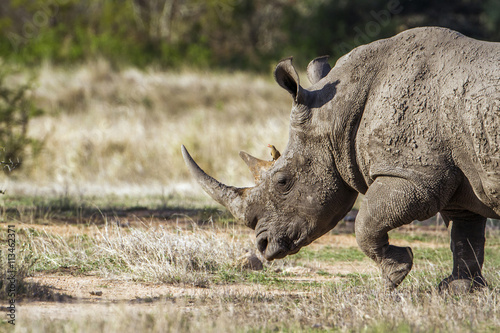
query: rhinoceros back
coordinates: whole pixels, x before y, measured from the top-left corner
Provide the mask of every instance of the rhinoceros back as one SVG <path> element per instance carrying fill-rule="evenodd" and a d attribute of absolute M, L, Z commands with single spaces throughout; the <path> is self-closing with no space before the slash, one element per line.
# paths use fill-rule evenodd
<path fill-rule="evenodd" d="M 469 182 L 474 192 L 481 201 L 500 215 L 500 43 L 478 41 L 446 28 L 424 27 L 407 30 L 389 39 L 377 41 L 355 49 L 337 61 L 332 77 L 355 87 L 350 94 L 348 88 L 339 87 L 345 96 L 358 96 L 360 82 L 370 81 L 369 91 L 356 134 L 356 161 L 368 185 L 378 176 L 389 174 L 412 178 L 412 172 L 422 178 L 425 174 L 428 179 L 436 179 L 435 172 L 447 173 L 451 162 L 461 170 Z M 347 119 L 355 107 L 347 103 L 347 107 L 335 111 L 339 119 Z M 348 128 L 341 122 L 335 122 L 335 128 Z M 343 161 L 336 157 L 339 166 Z M 345 78 L 342 73 L 349 73 Z"/>

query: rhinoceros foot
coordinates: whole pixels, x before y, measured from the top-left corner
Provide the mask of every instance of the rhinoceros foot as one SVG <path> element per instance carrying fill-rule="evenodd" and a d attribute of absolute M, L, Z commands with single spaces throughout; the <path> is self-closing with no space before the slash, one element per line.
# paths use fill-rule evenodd
<path fill-rule="evenodd" d="M 386 287 L 390 290 L 394 289 L 401 283 L 412 268 L 413 259 L 413 255 L 412 251 L 410 247 L 401 247 L 389 245 L 384 254 L 383 260 L 381 260 L 380 264 L 382 276 L 384 278 Z"/>
<path fill-rule="evenodd" d="M 481 276 L 476 276 L 473 278 L 457 278 L 450 274 L 450 276 L 442 280 L 438 286 L 439 292 L 448 292 L 452 294 L 462 294 L 471 293 L 475 291 L 480 290 L 488 285 L 484 278 Z"/>

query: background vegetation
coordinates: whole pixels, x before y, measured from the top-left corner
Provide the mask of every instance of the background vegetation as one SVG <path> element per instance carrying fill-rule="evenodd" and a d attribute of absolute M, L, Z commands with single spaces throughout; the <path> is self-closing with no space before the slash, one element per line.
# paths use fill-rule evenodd
<path fill-rule="evenodd" d="M 288 332 L 350 331 L 379 332 L 444 332 L 497 331 L 500 326 L 500 262 L 497 224 L 489 223 L 484 274 L 490 284 L 484 291 L 468 295 L 437 294 L 435 285 L 452 270 L 447 229 L 437 221 L 432 226 L 412 225 L 391 232 L 391 242 L 403 246 L 411 245 L 415 251 L 415 268 L 396 292 L 384 291 L 377 266 L 358 250 L 351 224 L 344 223 L 297 254 L 272 263 L 264 262 L 261 272 L 245 269 L 241 259 L 255 250 L 253 231 L 238 224 L 191 182 L 180 153 L 180 145 L 184 143 L 203 168 L 224 182 L 245 187 L 253 182 L 238 153 L 241 149 L 261 158 L 270 158 L 267 143 L 283 150 L 287 142 L 291 97 L 271 79 L 272 68 L 280 58 L 293 55 L 305 87 L 304 67 L 312 58 L 329 53 L 331 62 L 354 47 L 416 26 L 435 25 L 451 28 L 478 39 L 500 41 L 500 3 L 496 0 L 331 0 L 0 0 L 0 165 L 15 172 L 0 173 L 0 276 L 7 276 L 7 225 L 15 225 L 18 328 L 30 332 L 71 331 Z M 6 305 L 5 279 L 0 280 L 0 304 Z M 12 329 L 4 317 L 0 322 L 0 331 Z"/>
<path fill-rule="evenodd" d="M 0 58 L 37 67 L 44 58 L 56 63 L 69 64 L 102 56 L 116 65 L 130 64 L 142 67 L 153 64 L 168 68 L 190 67 L 211 68 L 250 69 L 267 72 L 270 64 L 282 57 L 293 55 L 305 62 L 318 55 L 329 54 L 335 59 L 357 45 L 393 35 L 403 30 L 417 26 L 436 25 L 452 28 L 472 37 L 497 41 L 500 37 L 500 4 L 495 0 L 445 0 L 441 1 L 383 0 L 207 0 L 13 0 L 1 2 L 0 8 Z"/>

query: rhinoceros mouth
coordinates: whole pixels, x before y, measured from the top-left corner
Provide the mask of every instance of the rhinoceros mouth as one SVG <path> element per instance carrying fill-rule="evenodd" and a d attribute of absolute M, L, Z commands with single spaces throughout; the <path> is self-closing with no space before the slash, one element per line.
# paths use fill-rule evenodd
<path fill-rule="evenodd" d="M 269 233 L 268 230 L 260 230 L 256 236 L 256 241 L 258 250 L 262 253 L 266 260 L 271 261 L 275 259 L 280 259 L 285 257 L 296 253 L 305 245 L 304 243 L 305 239 L 298 239 L 294 241 L 286 237 L 277 239 L 273 238 Z"/>

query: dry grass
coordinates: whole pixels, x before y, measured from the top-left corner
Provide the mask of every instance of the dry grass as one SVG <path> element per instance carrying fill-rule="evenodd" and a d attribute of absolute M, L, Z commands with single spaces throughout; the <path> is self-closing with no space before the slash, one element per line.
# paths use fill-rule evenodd
<path fill-rule="evenodd" d="M 237 238 L 229 232 L 215 229 L 203 230 L 194 225 L 190 230 L 178 228 L 174 229 L 165 227 L 137 228 L 122 229 L 113 223 L 81 233 L 65 236 L 49 233 L 35 229 L 22 229 L 21 233 L 25 234 L 25 239 L 36 262 L 32 270 L 57 270 L 62 267 L 75 267 L 78 273 L 90 272 L 105 278 L 161 283 L 183 283 L 202 285 L 209 283 L 209 277 L 236 266 L 236 259 L 247 252 L 254 251 L 254 245 L 249 236 Z"/>
<path fill-rule="evenodd" d="M 73 302 L 31 304 L 24 302 L 19 306 L 16 328 L 30 332 L 62 331 L 67 332 L 113 331 L 132 332 L 140 331 L 159 332 L 228 332 L 353 331 L 376 332 L 398 331 L 407 332 L 481 332 L 496 331 L 500 325 L 500 310 L 498 264 L 498 255 L 487 259 L 487 277 L 491 286 L 483 291 L 468 295 L 437 294 L 435 285 L 451 268 L 450 251 L 443 262 L 441 252 L 424 245 L 413 248 L 416 254 L 427 251 L 427 260 L 417 257 L 415 269 L 395 293 L 385 291 L 377 273 L 337 274 L 324 278 L 324 266 L 346 265 L 346 262 L 335 262 L 326 255 L 333 249 L 326 244 L 316 244 L 315 252 L 325 254 L 325 258 L 317 255 L 313 262 L 308 256 L 291 257 L 260 272 L 248 272 L 235 267 L 235 258 L 253 246 L 251 241 L 237 230 L 230 229 L 120 228 L 114 225 L 98 229 L 94 227 L 64 236 L 27 229 L 18 230 L 17 234 L 25 249 L 29 249 L 36 261 L 32 269 L 53 272 L 56 267 L 79 268 L 72 273 L 96 275 L 114 280 L 148 281 L 178 285 L 181 292 L 164 294 L 138 303 L 99 303 Z M 185 293 L 183 285 L 196 286 L 200 292 Z M 298 266 L 308 269 L 292 271 L 284 268 Z M 345 248 L 339 250 L 348 255 L 353 250 Z M 498 249 L 499 243 L 493 240 L 493 248 Z M 54 291 L 63 291 L 55 287 Z"/>
<path fill-rule="evenodd" d="M 152 69 L 142 72 L 132 68 L 118 72 L 113 70 L 102 60 L 87 65 L 69 69 L 55 68 L 47 64 L 40 69 L 37 79 L 37 87 L 33 93 L 38 105 L 48 112 L 45 116 L 33 120 L 30 125 L 30 135 L 45 142 L 45 147 L 40 156 L 18 174 L 19 181 L 38 186 L 57 186 L 71 189 L 85 189 L 114 187 L 139 185 L 148 192 L 158 193 L 170 185 L 190 181 L 180 153 L 180 144 L 185 144 L 206 170 L 215 173 L 224 181 L 240 185 L 249 183 L 252 178 L 238 155 L 240 149 L 264 158 L 270 158 L 267 144 L 272 143 L 283 150 L 288 139 L 288 122 L 291 100 L 287 93 L 272 80 L 272 76 L 262 77 L 243 73 L 159 72 Z"/>

